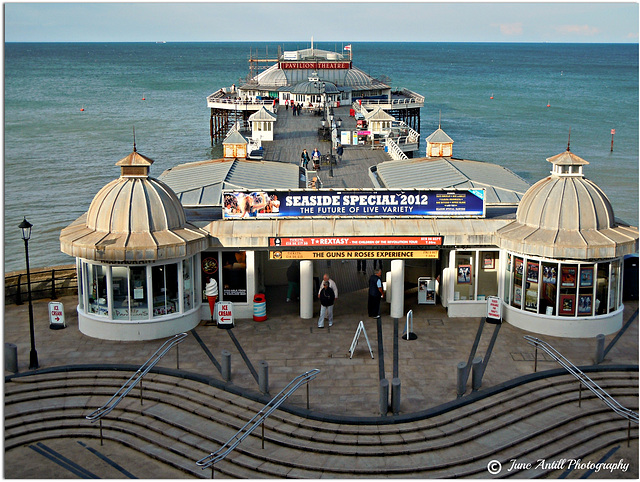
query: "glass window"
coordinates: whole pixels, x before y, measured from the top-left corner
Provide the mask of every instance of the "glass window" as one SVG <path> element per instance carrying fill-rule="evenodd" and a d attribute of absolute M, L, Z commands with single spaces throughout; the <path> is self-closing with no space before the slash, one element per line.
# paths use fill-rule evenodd
<path fill-rule="evenodd" d="M 607 313 L 607 305 L 609 286 L 609 278 L 610 262 L 605 262 L 603 263 L 598 263 L 597 268 L 597 273 L 596 292 L 594 304 L 595 315 L 602 315 Z"/>
<path fill-rule="evenodd" d="M 104 316 L 108 316 L 107 296 L 107 266 L 87 264 L 87 280 L 89 284 L 88 289 L 88 312 L 91 313 Z"/>
<path fill-rule="evenodd" d="M 246 251 L 239 251 L 237 252 L 222 252 L 222 263 L 223 267 L 222 272 L 222 300 L 242 303 L 247 301 Z"/>
<path fill-rule="evenodd" d="M 473 261 L 475 256 L 475 252 L 458 252 L 455 256 L 456 275 L 454 285 L 454 301 L 474 300 L 475 287 L 474 272 L 474 265 Z"/>
<path fill-rule="evenodd" d="M 512 256 L 509 252 L 507 255 L 507 260 L 505 268 L 504 281 L 505 279 L 504 294 L 504 301 L 506 304 L 510 304 L 511 294 L 511 286 L 512 278 L 511 274 L 512 262 Z"/>
<path fill-rule="evenodd" d="M 520 257 L 514 256 L 513 273 L 514 271 L 514 286 L 513 295 L 511 303 L 513 307 L 521 307 L 522 305 L 523 291 L 522 293 L 523 283 L 524 266 L 523 264 L 524 260 Z"/>
<path fill-rule="evenodd" d="M 129 319 L 129 279 L 128 281 L 129 268 L 125 266 L 114 266 L 112 269 L 112 273 L 113 319 Z"/>
<path fill-rule="evenodd" d="M 578 281 L 578 266 L 574 265 L 562 264 L 560 270 L 560 284 L 559 315 L 566 316 L 576 316 L 576 292 Z"/>
<path fill-rule="evenodd" d="M 542 284 L 540 294 L 539 313 L 551 316 L 556 316 L 557 287 L 558 269 L 558 263 L 554 263 L 542 262 Z"/>
<path fill-rule="evenodd" d="M 156 317 L 177 312 L 179 308 L 178 303 L 178 276 L 177 263 L 152 267 L 153 316 Z"/>
<path fill-rule="evenodd" d="M 580 267 L 579 286 L 577 304 L 577 314 L 580 316 L 589 316 L 593 314 L 594 306 L 594 265 L 581 265 Z"/>
<path fill-rule="evenodd" d="M 479 261 L 480 263 L 478 271 L 477 290 L 477 300 L 483 300 L 490 296 L 497 296 L 498 292 L 498 262 L 499 252 L 495 251 L 479 251 Z"/>
<path fill-rule="evenodd" d="M 190 310 L 193 306 L 194 294 L 193 271 L 193 258 L 189 258 L 182 261 L 183 275 L 182 279 L 183 281 L 183 299 L 184 311 Z"/>
<path fill-rule="evenodd" d="M 609 296 L 609 308 L 610 312 L 614 311 L 618 308 L 619 304 L 619 297 L 621 264 L 619 259 L 611 262 L 611 274 Z"/>
<path fill-rule="evenodd" d="M 149 318 L 149 309 L 147 289 L 146 267 L 137 267 L 130 267 L 129 290 L 130 319 L 134 320 L 147 319 Z"/>
<path fill-rule="evenodd" d="M 525 309 L 533 312 L 538 313 L 538 299 L 539 277 L 539 262 L 536 260 L 527 260 L 526 267 L 526 283 L 524 284 L 525 304 Z"/>
<path fill-rule="evenodd" d="M 84 280 L 84 265 L 80 259 L 76 257 L 76 268 L 78 284 L 78 304 L 80 310 L 84 311 L 84 295 L 85 291 Z"/>

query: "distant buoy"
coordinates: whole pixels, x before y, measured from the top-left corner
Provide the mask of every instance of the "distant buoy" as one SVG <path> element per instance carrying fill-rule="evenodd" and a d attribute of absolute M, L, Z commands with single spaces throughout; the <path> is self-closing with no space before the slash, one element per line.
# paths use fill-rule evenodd
<path fill-rule="evenodd" d="M 84 110 L 84 108 L 81 108 L 80 111 L 83 112 Z"/>
<path fill-rule="evenodd" d="M 493 92 L 490 97 L 491 101 L 492 100 L 494 99 Z"/>
<path fill-rule="evenodd" d="M 550 107 L 550 103 L 548 102 L 546 106 L 546 107 Z"/>
<path fill-rule="evenodd" d="M 143 102 L 145 100 L 147 99 L 144 97 L 142 97 Z"/>

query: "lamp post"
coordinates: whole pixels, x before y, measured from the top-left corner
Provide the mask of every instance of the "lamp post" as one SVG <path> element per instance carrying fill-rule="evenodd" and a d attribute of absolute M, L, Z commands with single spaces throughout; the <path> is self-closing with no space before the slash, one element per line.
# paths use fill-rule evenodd
<path fill-rule="evenodd" d="M 32 225 L 27 221 L 25 217 L 18 227 L 22 229 L 22 236 L 25 246 L 26 270 L 27 274 L 28 294 L 29 315 L 31 348 L 29 369 L 38 369 L 39 367 L 36 348 L 35 347 L 34 324 L 33 318 L 32 297 L 31 293 L 30 272 L 29 266 L 28 243 L 30 238 Z"/>
<path fill-rule="evenodd" d="M 333 164 L 332 160 L 333 154 L 333 141 L 334 115 L 329 111 L 329 116 L 330 138 L 330 153 L 329 157 L 330 173 L 330 177 L 333 177 Z"/>

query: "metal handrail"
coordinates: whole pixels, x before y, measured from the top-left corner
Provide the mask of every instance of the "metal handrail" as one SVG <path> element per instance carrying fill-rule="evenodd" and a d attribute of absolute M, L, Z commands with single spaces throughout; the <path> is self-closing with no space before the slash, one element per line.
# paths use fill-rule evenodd
<path fill-rule="evenodd" d="M 123 385 L 104 405 L 85 417 L 85 418 L 93 423 L 101 419 L 113 410 L 119 403 L 135 386 L 160 360 L 172 347 L 182 342 L 188 334 L 183 332 L 175 335 L 166 341 Z"/>
<path fill-rule="evenodd" d="M 574 365 L 559 352 L 553 348 L 550 344 L 532 336 L 524 336 L 528 343 L 536 347 L 539 347 L 552 357 L 555 361 L 568 371 L 572 375 L 588 388 L 600 399 L 616 413 L 630 421 L 639 424 L 639 417 L 637 413 L 623 406 L 612 397 L 605 390 L 600 387 L 590 378 Z"/>
<path fill-rule="evenodd" d="M 196 464 L 204 469 L 209 467 L 222 460 L 230 453 L 248 436 L 274 411 L 292 394 L 301 386 L 313 379 L 320 373 L 320 369 L 313 369 L 300 375 L 295 378 L 285 387 L 268 403 L 228 440 L 221 448 L 196 462 Z"/>

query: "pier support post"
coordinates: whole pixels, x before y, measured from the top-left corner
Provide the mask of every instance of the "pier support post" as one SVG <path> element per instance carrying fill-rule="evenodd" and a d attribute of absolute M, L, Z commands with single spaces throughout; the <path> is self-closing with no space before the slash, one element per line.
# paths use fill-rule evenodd
<path fill-rule="evenodd" d="M 482 357 L 478 356 L 473 359 L 472 364 L 472 391 L 477 391 L 481 387 L 482 383 L 482 378 L 484 369 L 483 368 Z"/>
<path fill-rule="evenodd" d="M 401 394 L 401 380 L 398 378 L 392 378 L 391 397 L 391 409 L 393 414 L 398 415 L 400 410 Z"/>
<path fill-rule="evenodd" d="M 462 361 L 457 364 L 457 397 L 459 398 L 463 396 L 466 390 L 466 378 L 465 376 L 467 368 L 467 362 Z"/>
<path fill-rule="evenodd" d="M 312 261 L 308 260 L 302 260 L 300 263 L 300 317 L 303 319 L 311 319 L 313 315 L 313 266 Z"/>
<path fill-rule="evenodd" d="M 601 363 L 604 359 L 605 339 L 605 338 L 604 334 L 598 334 L 596 337 L 596 347 L 595 360 L 594 360 L 596 365 Z"/>
<path fill-rule="evenodd" d="M 387 379 L 381 379 L 379 386 L 379 407 L 380 415 L 384 417 L 386 416 L 389 408 L 389 383 Z"/>
<path fill-rule="evenodd" d="M 222 378 L 228 383 L 231 379 L 231 353 L 227 350 L 222 350 L 221 371 Z"/>
<path fill-rule="evenodd" d="M 390 312 L 391 317 L 400 319 L 404 317 L 404 260 L 394 260 L 391 261 L 392 297 Z"/>
<path fill-rule="evenodd" d="M 259 364 L 259 374 L 258 372 L 259 387 L 260 391 L 264 394 L 269 394 L 268 367 L 268 363 L 265 361 L 261 361 Z"/>
<path fill-rule="evenodd" d="M 18 364 L 17 345 L 10 343 L 4 343 L 5 353 L 5 370 L 14 373 L 18 373 Z"/>

